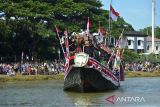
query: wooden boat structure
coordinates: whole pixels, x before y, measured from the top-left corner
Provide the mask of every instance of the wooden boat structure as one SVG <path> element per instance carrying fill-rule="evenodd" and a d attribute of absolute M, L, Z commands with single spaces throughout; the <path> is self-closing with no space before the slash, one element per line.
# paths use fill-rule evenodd
<path fill-rule="evenodd" d="M 89 55 L 85 53 L 81 52 L 80 53 L 76 53 L 75 55 L 69 57 L 66 66 L 66 70 L 64 80 L 64 90 L 69 91 L 89 92 L 92 91 L 100 91 L 113 90 L 117 89 L 120 85 L 120 80 L 124 80 L 124 76 L 123 76 L 122 69 L 119 73 L 115 74 L 107 67 L 106 67 L 96 60 L 96 59 L 89 57 Z M 122 74 L 121 76 L 119 75 Z"/>
<path fill-rule="evenodd" d="M 83 92 L 98 91 L 113 90 L 117 89 L 120 85 L 120 80 L 124 80 L 124 72 L 123 66 L 120 55 L 120 50 L 119 45 L 123 31 L 121 34 L 115 47 L 113 51 L 111 53 L 110 49 L 107 51 L 109 47 L 107 49 L 105 41 L 102 35 L 98 35 L 101 34 L 100 29 L 96 39 L 97 40 L 94 40 L 92 34 L 90 38 L 88 34 L 89 33 L 84 33 L 82 36 L 85 43 L 80 42 L 76 40 L 76 48 L 71 48 L 71 49 L 75 49 L 74 53 L 70 54 L 70 48 L 68 38 L 67 32 L 66 30 L 64 34 L 66 51 L 65 52 L 61 41 L 60 36 L 58 32 L 58 28 L 56 28 L 57 33 L 61 46 L 64 56 L 66 60 L 65 67 L 64 87 L 64 90 L 69 91 L 76 91 Z M 102 64 L 98 61 L 98 58 L 91 55 L 92 51 L 94 53 L 95 50 L 99 52 L 101 51 L 106 53 L 106 55 L 110 55 L 108 60 L 104 60 L 106 59 L 102 60 L 108 63 L 106 65 Z M 80 35 L 73 35 L 78 37 L 80 38 Z M 90 45 L 89 43 L 89 39 L 92 41 Z M 85 50 L 90 48 L 90 51 Z M 118 61 L 120 63 L 114 63 Z M 95 48 L 91 48 L 91 47 L 91 46 Z M 112 62 L 111 64 L 108 62 Z M 73 42 L 70 43 L 74 44 Z M 80 45 L 82 46 L 78 45 L 79 44 L 82 44 Z M 98 57 L 100 57 L 99 54 Z M 95 46 L 93 45 L 96 44 Z"/>

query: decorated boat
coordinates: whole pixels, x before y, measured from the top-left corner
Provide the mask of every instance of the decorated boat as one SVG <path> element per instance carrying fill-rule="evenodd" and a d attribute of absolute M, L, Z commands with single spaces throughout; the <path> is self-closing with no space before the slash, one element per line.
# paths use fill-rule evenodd
<path fill-rule="evenodd" d="M 123 34 L 120 35 L 116 45 L 115 46 L 112 50 L 112 52 L 109 48 L 109 45 L 107 45 L 106 40 L 102 34 L 100 28 L 100 23 L 99 26 L 99 31 L 97 35 L 92 35 L 88 33 L 88 29 L 87 32 L 81 33 L 78 34 L 74 33 L 70 36 L 70 40 L 68 40 L 68 36 L 67 31 L 68 30 L 64 31 L 64 35 L 63 38 L 64 44 L 60 41 L 62 41 L 60 36 L 58 32 L 58 28 L 56 28 L 57 33 L 62 49 L 66 61 L 65 65 L 64 90 L 69 91 L 76 91 L 83 92 L 98 91 L 113 90 L 117 89 L 120 85 L 120 81 L 125 79 L 124 78 L 124 67 L 122 63 L 123 61 L 121 60 L 123 51 L 121 53 L 119 46 L 122 35 Z"/>
<path fill-rule="evenodd" d="M 65 74 L 64 83 L 64 90 L 71 90 L 83 92 L 94 91 L 111 90 L 116 89 L 120 86 L 119 79 L 106 67 L 101 64 L 96 60 L 90 57 L 89 56 L 88 54 L 84 53 L 77 53 L 73 56 L 69 57 L 69 61 L 67 65 L 67 69 Z"/>
<path fill-rule="evenodd" d="M 66 64 L 66 69 L 64 81 L 64 90 L 73 91 L 85 92 L 96 91 L 114 90 L 118 88 L 120 85 L 120 79 L 123 80 L 123 77 L 118 73 L 119 74 L 115 74 L 107 67 L 106 67 L 99 62 L 93 58 L 89 57 L 89 55 L 85 53 L 81 52 L 80 53 L 76 53 L 75 55 L 69 57 L 68 62 L 68 64 Z M 122 72 L 121 74 L 123 75 Z"/>

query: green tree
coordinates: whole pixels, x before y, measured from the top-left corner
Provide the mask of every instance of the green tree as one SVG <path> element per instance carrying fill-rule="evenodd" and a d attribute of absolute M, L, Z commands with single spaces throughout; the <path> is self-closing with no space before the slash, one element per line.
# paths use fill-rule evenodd
<path fill-rule="evenodd" d="M 124 56 L 125 63 L 126 62 L 131 62 L 129 63 L 134 62 L 138 62 L 140 58 L 140 55 L 136 53 L 131 50 L 127 49 L 125 49 Z"/>
<path fill-rule="evenodd" d="M 0 18 L 0 37 L 2 41 L 6 41 L 8 45 L 6 47 L 4 53 L 6 52 L 11 55 L 18 55 L 20 56 L 22 51 L 27 54 L 31 56 L 34 56 L 34 58 L 41 58 L 45 57 L 46 58 L 48 54 L 49 56 L 54 53 L 53 52 L 53 45 L 55 48 L 59 48 L 58 41 L 57 37 L 56 39 L 56 34 L 53 29 L 55 25 L 59 27 L 62 31 L 67 28 L 69 32 L 73 32 L 74 31 L 79 32 L 81 28 L 82 29 L 85 30 L 86 28 L 87 19 L 89 16 L 92 24 L 91 32 L 97 32 L 98 26 L 98 21 L 101 21 L 101 26 L 104 30 L 108 29 L 108 20 L 109 12 L 106 10 L 102 9 L 102 3 L 98 0 L 1 0 L 0 3 L 0 10 L 4 12 L 5 13 L 4 18 Z M 119 36 L 123 28 L 125 28 L 125 30 L 133 30 L 132 26 L 124 21 L 122 17 L 121 16 L 117 22 L 112 22 L 112 25 L 113 29 L 112 34 L 117 37 Z M 7 50 L 12 50 L 8 53 Z"/>
<path fill-rule="evenodd" d="M 151 27 L 147 27 L 143 29 L 140 29 L 141 32 L 150 36 L 152 35 L 152 27 L 150 26 Z M 158 38 L 160 38 L 160 27 L 158 26 L 156 27 L 155 28 L 155 36 Z"/>
<path fill-rule="evenodd" d="M 7 32 L 2 34 L 4 37 L 4 34 L 9 35 L 11 39 L 8 42 L 13 45 L 12 46 L 13 50 L 14 48 L 15 54 L 20 55 L 23 50 L 26 54 L 30 54 L 36 57 L 37 57 L 37 53 L 38 54 L 36 50 L 38 44 L 41 39 L 48 37 L 51 35 L 53 35 L 53 33 L 50 29 L 48 24 L 45 24 L 51 20 L 52 5 L 48 3 L 40 1 L 26 0 L 27 1 L 19 0 L 13 0 L 15 1 L 9 0 L 5 0 L 7 1 L 0 1 L 0 9 L 5 13 L 4 20 L 1 20 L 6 26 L 5 30 L 1 29 L 1 30 Z M 11 33 L 9 32 L 11 29 Z"/>

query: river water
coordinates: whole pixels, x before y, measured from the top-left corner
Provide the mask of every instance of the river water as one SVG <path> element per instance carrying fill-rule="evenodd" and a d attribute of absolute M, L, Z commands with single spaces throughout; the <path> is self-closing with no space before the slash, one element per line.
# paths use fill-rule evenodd
<path fill-rule="evenodd" d="M 121 86 L 118 90 L 112 91 L 93 93 L 87 93 L 67 92 L 63 91 L 63 81 L 57 81 L 53 80 L 49 81 L 41 81 L 19 82 L 10 82 L 0 83 L 0 107 L 58 107 L 100 107 L 113 106 L 122 107 L 120 106 L 127 107 L 160 107 L 160 78 L 156 77 L 157 78 L 129 78 L 125 80 L 127 81 L 121 82 Z M 114 96 L 114 101 L 113 99 L 111 103 L 105 99 L 109 97 L 110 96 Z"/>

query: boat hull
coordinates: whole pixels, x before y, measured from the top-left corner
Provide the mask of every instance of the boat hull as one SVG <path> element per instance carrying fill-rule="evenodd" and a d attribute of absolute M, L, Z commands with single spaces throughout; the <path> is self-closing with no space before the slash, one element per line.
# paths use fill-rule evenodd
<path fill-rule="evenodd" d="M 101 73 L 96 70 L 92 68 L 76 67 L 72 67 L 72 69 L 71 69 L 69 74 L 66 78 L 64 82 L 64 90 L 71 91 L 87 92 L 94 91 L 98 91 L 113 90 L 117 89 L 119 86 L 120 85 L 115 85 L 111 80 L 107 80 Z"/>
<path fill-rule="evenodd" d="M 71 91 L 87 92 L 94 91 L 98 91 L 113 90 L 117 89 L 120 85 L 119 80 L 108 68 L 100 64 L 99 62 L 92 58 L 89 58 L 89 59 L 85 66 L 81 67 L 79 67 L 75 66 L 74 61 L 74 57 L 73 57 L 69 59 L 69 62 L 68 67 L 65 74 L 64 83 L 64 90 Z"/>

